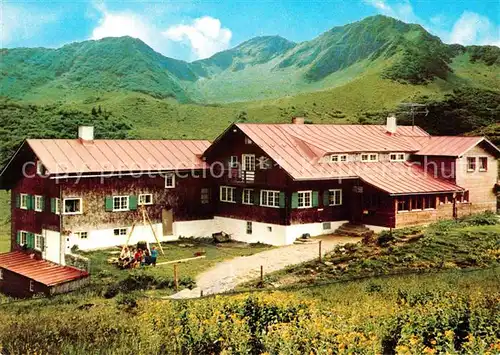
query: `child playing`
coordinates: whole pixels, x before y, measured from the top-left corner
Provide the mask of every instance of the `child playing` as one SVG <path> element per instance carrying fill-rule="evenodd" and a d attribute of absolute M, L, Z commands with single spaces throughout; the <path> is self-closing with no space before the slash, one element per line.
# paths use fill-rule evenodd
<path fill-rule="evenodd" d="M 154 246 L 153 246 L 151 250 L 151 262 L 153 266 L 157 266 L 156 265 L 157 260 L 158 252 Z"/>

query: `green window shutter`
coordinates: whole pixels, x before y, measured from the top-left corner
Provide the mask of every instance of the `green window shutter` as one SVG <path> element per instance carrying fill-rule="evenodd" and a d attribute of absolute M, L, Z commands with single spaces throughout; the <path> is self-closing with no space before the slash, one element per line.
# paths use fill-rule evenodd
<path fill-rule="evenodd" d="M 108 196 L 106 197 L 105 198 L 105 211 L 109 212 L 113 211 L 113 198 L 109 196 Z"/>
<path fill-rule="evenodd" d="M 280 192 L 279 195 L 279 204 L 280 208 L 285 208 L 286 205 L 285 200 L 285 192 Z"/>
<path fill-rule="evenodd" d="M 20 194 L 16 194 L 16 208 L 20 208 Z"/>
<path fill-rule="evenodd" d="M 239 188 L 236 188 L 234 191 L 234 199 L 236 203 L 241 204 L 242 202 L 242 196 L 243 190 Z"/>
<path fill-rule="evenodd" d="M 17 245 L 19 245 L 20 247 L 21 243 L 21 232 L 19 231 L 17 231 L 17 235 L 16 239 Z"/>
<path fill-rule="evenodd" d="M 29 210 L 33 209 L 33 202 L 32 197 L 34 196 L 28 195 L 27 194 L 26 203 L 27 210 Z"/>
<path fill-rule="evenodd" d="M 34 248 L 34 234 L 32 233 L 28 233 L 27 240 L 27 244 L 30 249 Z"/>
<path fill-rule="evenodd" d="M 319 192 L 317 191 L 312 191 L 312 207 L 318 207 L 319 205 Z"/>
<path fill-rule="evenodd" d="M 51 198 L 50 201 L 50 207 L 51 213 L 56 213 L 56 208 L 55 204 L 56 206 L 55 198 Z"/>
<path fill-rule="evenodd" d="M 138 197 L 136 196 L 129 196 L 129 210 L 137 210 L 138 201 Z"/>
<path fill-rule="evenodd" d="M 35 204 L 35 197 L 34 195 L 30 195 L 29 197 L 30 203 L 30 208 L 28 209 L 34 210 Z"/>
<path fill-rule="evenodd" d="M 292 193 L 292 195 L 291 208 L 294 209 L 298 208 L 298 194 L 299 193 L 296 192 Z"/>
<path fill-rule="evenodd" d="M 323 193 L 323 206 L 325 207 L 329 206 L 329 190 L 325 190 Z"/>
<path fill-rule="evenodd" d="M 45 251 L 45 239 L 46 238 L 42 237 L 40 239 L 40 248 L 42 252 Z"/>
<path fill-rule="evenodd" d="M 254 195 L 254 205 L 260 205 L 260 190 L 255 190 L 253 191 Z"/>

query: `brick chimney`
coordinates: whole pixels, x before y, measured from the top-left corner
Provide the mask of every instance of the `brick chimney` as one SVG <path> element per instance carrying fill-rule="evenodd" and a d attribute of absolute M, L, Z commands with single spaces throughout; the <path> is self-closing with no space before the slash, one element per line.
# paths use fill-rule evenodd
<path fill-rule="evenodd" d="M 305 118 L 303 117 L 292 117 L 292 124 L 304 124 L 305 122 Z"/>
<path fill-rule="evenodd" d="M 92 126 L 79 126 L 78 129 L 78 138 L 83 141 L 93 141 L 94 139 L 94 127 Z"/>
<path fill-rule="evenodd" d="M 394 114 L 390 114 L 387 118 L 386 128 L 387 132 L 391 134 L 395 134 L 397 129 L 397 124 L 396 117 Z"/>

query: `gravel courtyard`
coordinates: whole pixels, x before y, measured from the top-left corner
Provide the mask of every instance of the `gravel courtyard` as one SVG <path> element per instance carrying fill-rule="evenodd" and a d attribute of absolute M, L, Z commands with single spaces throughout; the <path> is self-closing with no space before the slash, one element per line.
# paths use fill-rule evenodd
<path fill-rule="evenodd" d="M 202 290 L 204 295 L 222 293 L 231 290 L 241 283 L 246 282 L 259 277 L 260 273 L 260 266 L 263 265 L 265 274 L 282 269 L 290 265 L 297 264 L 318 258 L 318 243 L 311 243 L 309 244 L 291 245 L 269 250 L 249 256 L 239 257 L 219 263 L 214 267 L 200 274 L 196 279 L 196 283 L 197 287 L 191 290 L 187 289 L 181 291 L 171 296 L 170 298 L 178 299 L 199 297 Z M 322 252 L 324 254 L 332 250 L 338 245 L 359 242 L 361 238 L 335 236 L 325 236 L 313 239 L 318 240 L 322 240 Z"/>

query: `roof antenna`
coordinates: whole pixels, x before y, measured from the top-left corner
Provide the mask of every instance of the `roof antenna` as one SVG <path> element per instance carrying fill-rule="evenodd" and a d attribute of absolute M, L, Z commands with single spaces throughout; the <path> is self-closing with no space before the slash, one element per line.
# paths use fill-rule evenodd
<path fill-rule="evenodd" d="M 415 124 L 415 115 L 420 114 L 424 114 L 426 117 L 429 113 L 429 111 L 426 105 L 426 104 L 415 103 L 411 102 L 403 102 L 398 105 L 406 108 L 406 112 L 405 110 L 403 110 L 399 112 L 405 113 L 411 115 L 412 121 L 412 130 L 414 130 Z"/>

